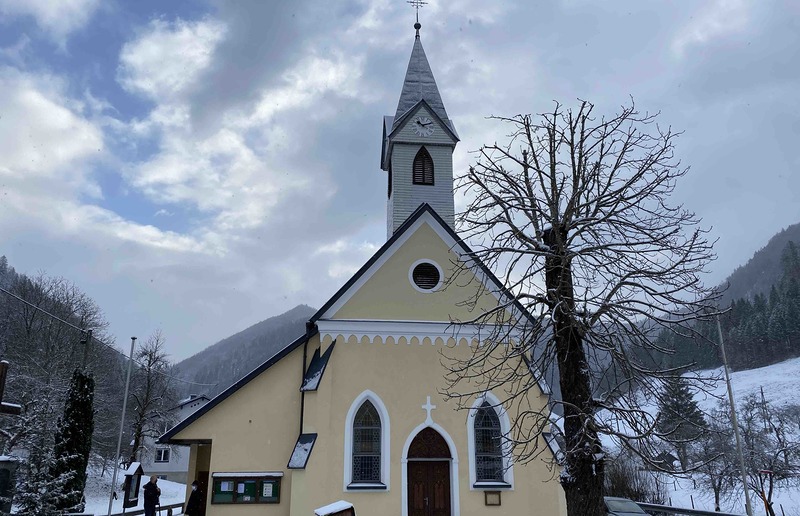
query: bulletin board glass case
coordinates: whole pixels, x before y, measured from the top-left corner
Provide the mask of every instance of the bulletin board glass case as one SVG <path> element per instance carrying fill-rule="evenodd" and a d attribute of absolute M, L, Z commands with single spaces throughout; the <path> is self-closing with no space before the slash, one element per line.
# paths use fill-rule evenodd
<path fill-rule="evenodd" d="M 280 502 L 280 495 L 281 477 L 277 476 L 227 476 L 223 473 L 214 473 L 211 504 L 276 504 Z"/>

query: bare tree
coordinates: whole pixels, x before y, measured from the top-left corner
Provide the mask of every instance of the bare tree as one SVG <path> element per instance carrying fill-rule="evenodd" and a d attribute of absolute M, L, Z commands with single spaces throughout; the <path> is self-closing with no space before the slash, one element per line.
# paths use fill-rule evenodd
<path fill-rule="evenodd" d="M 82 485 L 69 485 L 76 475 L 73 467 L 59 470 L 53 450 L 56 438 L 58 420 L 62 417 L 71 376 L 77 368 L 104 380 L 107 364 L 97 352 L 96 343 L 84 340 L 85 333 L 76 328 L 92 328 L 98 338 L 105 338 L 106 322 L 100 308 L 74 284 L 62 278 L 50 277 L 43 273 L 33 277 L 15 273 L 9 276 L 6 271 L 4 287 L 30 304 L 6 296 L 0 306 L 0 344 L 3 356 L 13 364 L 7 384 L 8 397 L 23 405 L 20 416 L 0 419 L 0 445 L 3 453 L 24 457 L 17 477 L 19 502 L 23 510 L 37 514 L 47 513 L 50 506 L 74 505 L 75 500 L 65 501 L 69 490 L 82 489 Z M 79 499 L 81 493 L 74 491 L 73 496 Z M 97 404 L 101 410 L 108 407 Z"/>
<path fill-rule="evenodd" d="M 133 405 L 132 440 L 131 452 L 128 461 L 129 463 L 139 460 L 141 451 L 147 437 L 154 438 L 159 436 L 164 430 L 164 425 L 169 422 L 171 417 L 170 410 L 175 405 L 176 399 L 174 385 L 169 371 L 171 366 L 164 348 L 165 340 L 161 331 L 157 329 L 139 349 L 135 355 L 136 359 L 141 365 L 136 374 L 131 394 Z"/>
<path fill-rule="evenodd" d="M 730 416 L 730 408 L 727 400 L 720 400 L 718 408 L 710 412 L 707 422 L 707 430 L 700 439 L 698 453 L 701 464 L 697 472 L 700 485 L 711 490 L 714 496 L 715 511 L 721 511 L 721 496 L 734 490 L 740 480 L 737 465 L 737 460 Z"/>
<path fill-rule="evenodd" d="M 775 490 L 783 486 L 797 486 L 800 482 L 800 428 L 798 416 L 800 410 L 796 404 L 777 408 L 766 400 L 762 392 L 760 398 L 753 394 L 748 395 L 740 404 L 739 413 L 740 424 L 742 433 L 746 472 L 750 486 L 758 495 L 768 516 L 776 516 L 772 501 Z"/>
<path fill-rule="evenodd" d="M 646 460 L 654 456 L 655 418 L 640 406 L 642 398 L 657 403 L 665 380 L 678 374 L 679 369 L 661 370 L 649 355 L 669 351 L 654 344 L 658 328 L 691 333 L 691 322 L 713 310 L 714 293 L 699 280 L 706 266 L 714 257 L 711 245 L 693 213 L 669 203 L 677 182 L 687 171 L 673 153 L 677 133 L 656 123 L 657 115 L 637 112 L 632 102 L 610 117 L 595 116 L 593 104 L 582 102 L 574 110 L 557 105 L 547 114 L 495 118 L 512 129 L 507 142 L 481 147 L 477 161 L 457 186 L 469 199 L 469 205 L 458 219 L 461 234 L 474 250 L 474 257 L 496 272 L 518 301 L 508 300 L 495 309 L 476 313 L 474 320 L 457 322 L 484 325 L 496 333 L 466 361 L 450 357 L 447 396 L 458 399 L 462 407 L 488 389 L 504 394 L 503 405 L 518 407 L 509 440 L 517 461 L 529 461 L 543 452 L 541 433 L 547 430 L 563 434 L 565 458 L 560 478 L 570 515 L 603 515 L 603 451 L 598 434 L 610 435 Z M 527 395 L 539 392 L 533 387 L 548 373 L 557 378 L 555 404 L 543 407 Z M 477 306 L 481 293 L 466 302 Z M 522 307 L 535 317 L 519 316 Z M 452 282 L 466 277 L 455 273 Z"/>

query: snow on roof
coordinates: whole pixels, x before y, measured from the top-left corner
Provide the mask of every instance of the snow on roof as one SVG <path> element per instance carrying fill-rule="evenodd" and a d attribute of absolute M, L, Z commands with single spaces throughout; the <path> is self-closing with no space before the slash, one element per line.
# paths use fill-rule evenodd
<path fill-rule="evenodd" d="M 315 509 L 314 514 L 317 516 L 325 516 L 353 508 L 353 504 L 343 500 L 338 501 L 317 509 Z"/>
<path fill-rule="evenodd" d="M 319 384 L 335 344 L 334 341 L 326 350 L 321 356 L 318 348 L 317 350 L 316 350 L 309 365 L 300 390 L 303 391 L 317 391 Z"/>
<path fill-rule="evenodd" d="M 543 432 L 542 434 L 544 438 L 546 443 L 550 449 L 554 456 L 556 460 L 559 464 L 563 464 L 565 457 L 561 444 L 557 436 L 552 433 L 548 432 Z"/>
<path fill-rule="evenodd" d="M 213 472 L 212 475 L 213 478 L 240 478 L 263 477 L 283 477 L 284 473 L 281 471 L 263 471 L 261 472 Z"/>
<path fill-rule="evenodd" d="M 287 467 L 290 469 L 305 469 L 307 463 L 316 440 L 318 434 L 314 433 L 307 434 L 301 434 L 298 438 Z"/>
<path fill-rule="evenodd" d="M 140 474 L 143 472 L 142 467 L 140 462 L 132 462 L 129 467 L 125 470 L 124 474 L 127 475 L 133 475 Z"/>

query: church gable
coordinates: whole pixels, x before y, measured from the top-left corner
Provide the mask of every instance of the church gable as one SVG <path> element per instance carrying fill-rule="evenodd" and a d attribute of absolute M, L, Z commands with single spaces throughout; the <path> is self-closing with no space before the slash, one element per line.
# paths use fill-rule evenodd
<path fill-rule="evenodd" d="M 314 321 L 321 320 L 421 321 L 448 323 L 455 321 L 470 321 L 485 310 L 491 310 L 497 306 L 497 296 L 502 295 L 502 288 L 494 279 L 479 268 L 464 269 L 460 253 L 461 247 L 454 235 L 429 206 L 423 205 L 392 238 L 314 317 Z M 480 290 L 484 291 L 475 307 L 469 306 L 468 301 Z M 458 281 L 448 282 L 458 272 Z"/>
<path fill-rule="evenodd" d="M 436 145 L 456 145 L 458 138 L 448 122 L 439 118 L 423 99 L 412 110 L 397 121 L 395 128 L 388 137 L 395 143 L 409 142 Z"/>

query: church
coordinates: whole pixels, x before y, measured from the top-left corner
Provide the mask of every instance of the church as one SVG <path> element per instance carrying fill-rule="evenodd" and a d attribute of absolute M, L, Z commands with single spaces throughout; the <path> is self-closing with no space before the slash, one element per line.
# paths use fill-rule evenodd
<path fill-rule="evenodd" d="M 475 317 L 463 301 L 474 298 L 474 310 L 490 310 L 512 296 L 484 265 L 467 259 L 471 251 L 455 234 L 452 154 L 460 138 L 443 102 L 421 42 L 419 22 L 395 115 L 383 117 L 381 167 L 388 175 L 387 242 L 310 318 L 302 335 L 161 437 L 160 443 L 190 445 L 188 477 L 197 479 L 206 495 L 206 515 L 283 515 L 346 514 L 351 505 L 358 515 L 444 516 L 475 515 L 567 514 L 555 459 L 559 452 L 557 442 L 547 433 L 538 436 L 547 458 L 516 465 L 506 446 L 514 418 L 500 403 L 500 393 L 486 392 L 476 396 L 468 410 L 458 410 L 440 394 L 445 387 L 442 353 L 469 358 L 473 346 L 481 345 L 481 332 L 465 323 L 455 330 L 451 321 L 466 321 Z M 464 266 L 469 276 L 449 284 L 454 263 Z M 531 399 L 542 408 L 549 402 L 546 384 Z"/>

